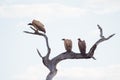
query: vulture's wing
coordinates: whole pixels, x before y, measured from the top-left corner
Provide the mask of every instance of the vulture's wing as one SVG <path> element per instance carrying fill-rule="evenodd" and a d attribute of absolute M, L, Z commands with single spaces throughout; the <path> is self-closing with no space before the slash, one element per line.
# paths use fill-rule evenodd
<path fill-rule="evenodd" d="M 68 39 L 62 39 L 64 40 L 64 44 L 66 51 L 70 52 L 72 48 L 72 41 Z"/>
<path fill-rule="evenodd" d="M 78 42 L 78 46 L 81 53 L 81 54 L 85 54 L 86 52 L 86 45 L 85 41 L 83 41 L 79 40 Z"/>
<path fill-rule="evenodd" d="M 43 24 L 39 21 L 37 20 L 33 20 L 32 23 L 36 29 L 41 31 L 45 33 L 46 33 L 46 31 Z"/>

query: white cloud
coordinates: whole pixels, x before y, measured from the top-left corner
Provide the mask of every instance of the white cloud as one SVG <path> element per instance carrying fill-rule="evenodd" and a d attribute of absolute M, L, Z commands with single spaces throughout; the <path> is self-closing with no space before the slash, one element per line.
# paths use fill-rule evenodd
<path fill-rule="evenodd" d="M 62 68 L 58 76 L 63 77 L 63 76 L 69 78 L 70 76 L 71 80 L 72 80 L 76 79 L 74 80 L 81 80 L 79 79 L 86 80 L 90 79 L 95 80 L 119 80 L 120 79 L 119 75 L 120 77 L 120 65 L 116 65 L 114 66 L 103 67 L 99 67 L 95 68 L 97 67 L 91 68 L 86 68 L 78 67 L 68 68 L 64 69 Z"/>
<path fill-rule="evenodd" d="M 74 7 L 76 6 L 70 6 L 57 3 L 53 3 L 41 4 L 18 4 L 14 5 L 16 4 L 12 5 L 1 5 L 0 8 L 0 17 L 16 18 L 17 17 L 29 17 L 34 16 L 32 17 L 40 16 L 44 17 L 44 18 L 53 16 L 52 17 L 56 16 L 54 17 L 58 16 L 56 17 L 60 16 L 60 17 L 64 16 L 62 17 L 67 16 L 79 16 L 93 13 L 96 14 L 107 14 L 116 12 L 120 11 L 120 1 L 116 0 L 91 0 L 93 1 L 88 1 L 84 2 L 84 4 L 80 6 Z"/>
<path fill-rule="evenodd" d="M 120 4 L 119 6 L 120 2 L 119 0 L 91 0 L 93 1 L 89 1 L 88 5 L 89 3 L 89 9 L 92 13 L 99 14 L 107 14 L 111 13 L 118 12 L 120 11 Z"/>
<path fill-rule="evenodd" d="M 113 65 L 115 66 L 100 67 L 89 67 L 91 68 L 87 67 L 89 68 L 85 67 L 86 68 L 81 67 L 77 66 L 79 67 L 74 67 L 60 68 L 60 66 L 57 74 L 54 79 L 57 80 L 62 80 L 60 79 L 65 80 L 63 79 L 67 80 L 65 79 L 76 80 L 81 80 L 79 79 L 86 80 L 90 79 L 95 80 L 120 80 L 120 65 Z M 36 66 L 32 66 L 28 67 L 28 69 L 22 73 L 21 74 L 17 74 L 12 77 L 13 80 L 41 80 L 45 79 L 45 78 L 49 71 L 43 66 L 37 65 Z"/>
<path fill-rule="evenodd" d="M 23 17 L 38 16 L 48 17 L 53 16 L 70 16 L 68 15 L 72 16 L 81 15 L 85 13 L 85 11 L 81 9 L 76 7 L 72 7 L 59 4 L 55 3 L 57 4 L 40 4 L 26 5 L 14 5 L 4 6 L 0 6 L 0 17 Z"/>
<path fill-rule="evenodd" d="M 48 70 L 43 66 L 37 65 L 33 66 L 29 66 L 23 73 L 13 75 L 11 78 L 13 79 L 11 80 L 38 80 L 45 79 L 45 78 L 48 73 L 47 74 Z"/>

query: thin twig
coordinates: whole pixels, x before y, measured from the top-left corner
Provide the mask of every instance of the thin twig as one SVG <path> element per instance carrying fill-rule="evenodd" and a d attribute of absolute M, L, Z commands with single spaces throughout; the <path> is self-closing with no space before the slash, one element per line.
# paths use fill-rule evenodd
<path fill-rule="evenodd" d="M 104 38 L 103 33 L 103 31 L 101 27 L 99 26 L 101 25 L 97 25 L 100 31 L 100 37 L 103 38 Z"/>
<path fill-rule="evenodd" d="M 40 57 L 43 58 L 41 54 L 38 49 L 36 49 Z"/>
<path fill-rule="evenodd" d="M 105 39 L 107 40 L 114 36 L 116 34 L 113 34 L 108 37 Z"/>
<path fill-rule="evenodd" d="M 33 30 L 35 31 L 37 30 L 32 27 L 29 27 Z"/>
<path fill-rule="evenodd" d="M 25 33 L 31 34 L 35 34 L 35 33 L 27 31 L 22 31 Z"/>

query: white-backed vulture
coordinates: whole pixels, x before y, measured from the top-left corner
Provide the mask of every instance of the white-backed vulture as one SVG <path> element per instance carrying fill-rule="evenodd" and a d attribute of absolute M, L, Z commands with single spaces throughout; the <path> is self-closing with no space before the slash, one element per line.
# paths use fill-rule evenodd
<path fill-rule="evenodd" d="M 82 55 L 85 55 L 86 51 L 86 44 L 84 40 L 82 41 L 79 37 L 78 42 L 78 46 L 80 51 Z"/>
<path fill-rule="evenodd" d="M 64 45 L 67 52 L 71 52 L 72 48 L 72 41 L 69 39 L 61 39 L 64 40 Z"/>
<path fill-rule="evenodd" d="M 33 20 L 31 24 L 30 22 L 28 25 L 32 25 L 38 32 L 38 30 L 43 32 L 46 33 L 46 31 L 43 24 L 39 21 L 37 20 Z"/>

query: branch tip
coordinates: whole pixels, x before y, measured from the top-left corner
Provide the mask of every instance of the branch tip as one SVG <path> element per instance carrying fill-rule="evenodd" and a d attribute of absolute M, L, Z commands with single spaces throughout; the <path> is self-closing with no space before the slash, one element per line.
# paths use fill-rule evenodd
<path fill-rule="evenodd" d="M 41 54 L 38 49 L 36 49 L 40 57 L 43 58 Z"/>
<path fill-rule="evenodd" d="M 100 28 L 100 26 L 101 25 L 97 24 L 98 28 Z"/>
<path fill-rule="evenodd" d="M 36 31 L 33 27 L 29 27 L 33 30 Z"/>
<path fill-rule="evenodd" d="M 24 33 L 31 34 L 35 34 L 33 32 L 23 31 Z"/>
<path fill-rule="evenodd" d="M 105 38 L 103 35 L 103 31 L 101 27 L 99 26 L 101 25 L 97 25 L 99 30 L 100 30 L 100 36 L 101 38 Z"/>
<path fill-rule="evenodd" d="M 116 34 L 113 34 L 108 37 L 112 37 Z"/>
<path fill-rule="evenodd" d="M 24 33 L 28 33 L 28 31 L 23 31 Z"/>
<path fill-rule="evenodd" d="M 99 27 L 101 26 L 97 24 L 98 28 L 99 30 L 100 28 L 100 32 L 103 32 L 101 27 Z"/>
<path fill-rule="evenodd" d="M 91 57 L 95 60 L 97 59 L 95 57 Z"/>

